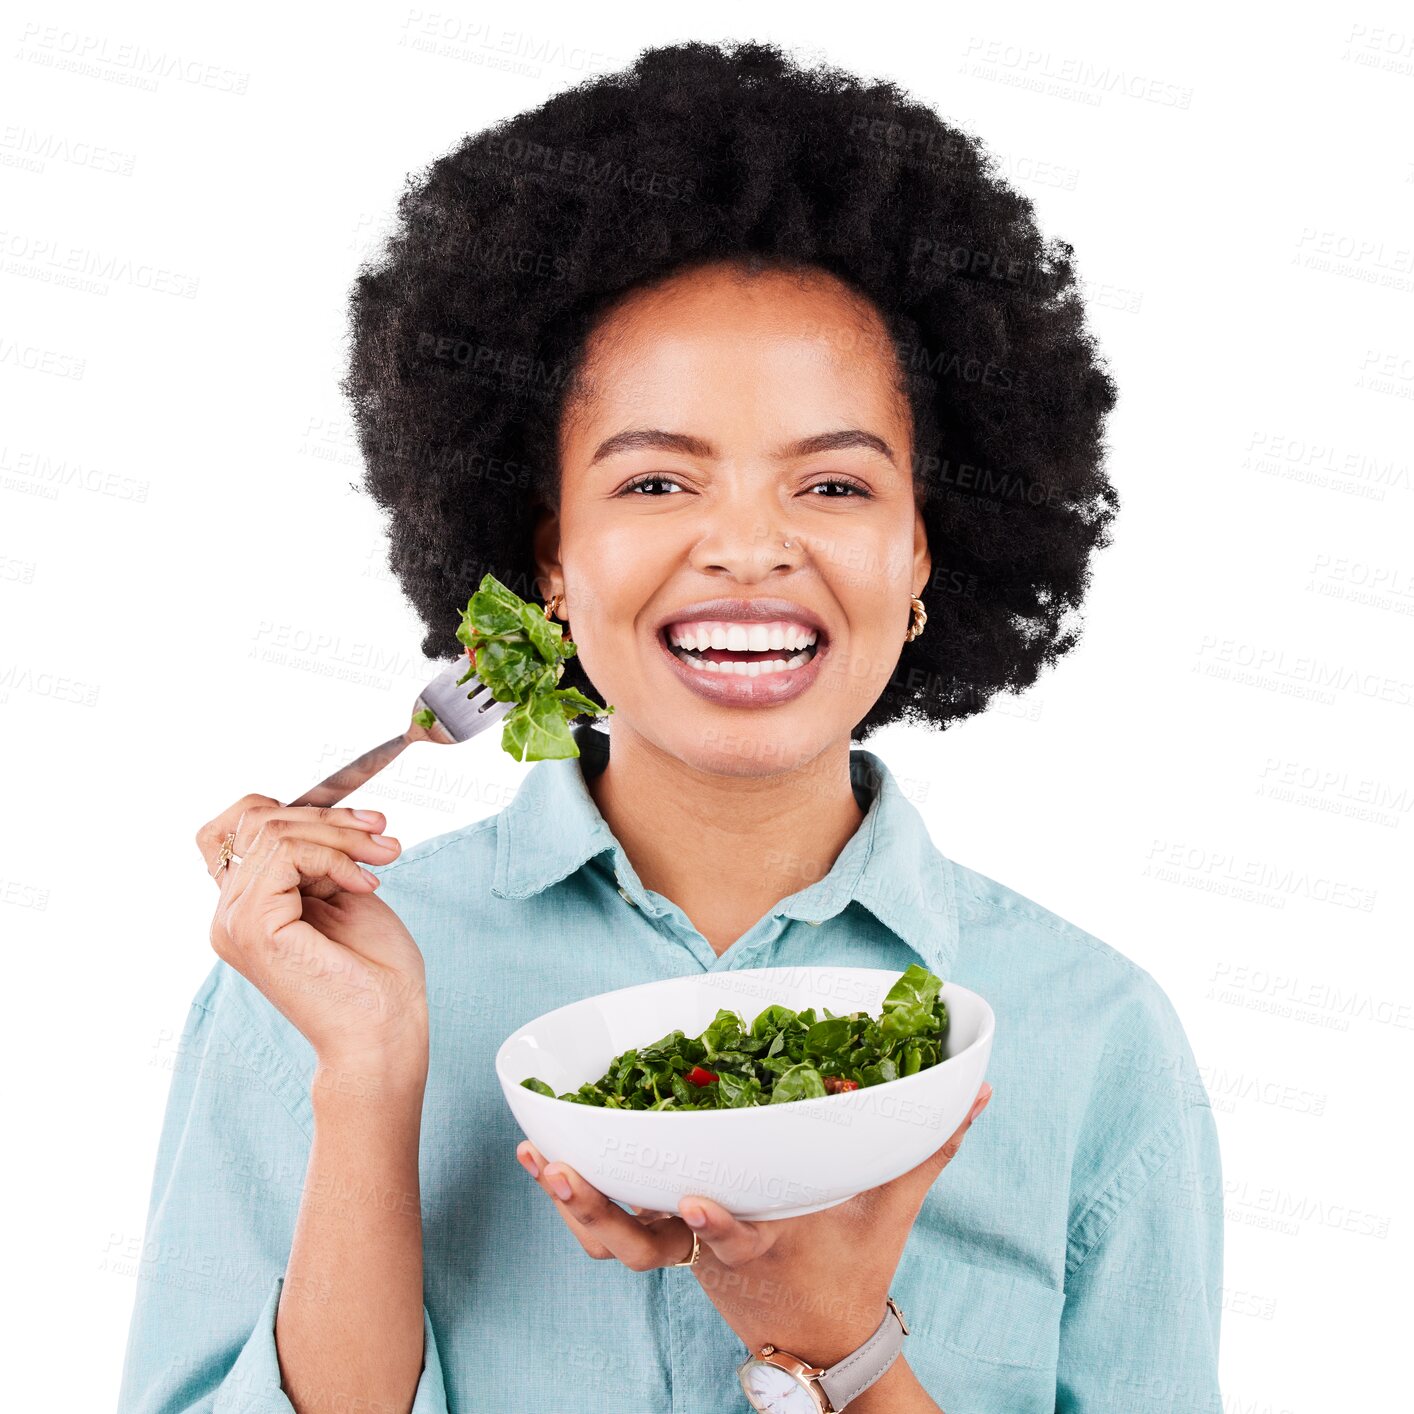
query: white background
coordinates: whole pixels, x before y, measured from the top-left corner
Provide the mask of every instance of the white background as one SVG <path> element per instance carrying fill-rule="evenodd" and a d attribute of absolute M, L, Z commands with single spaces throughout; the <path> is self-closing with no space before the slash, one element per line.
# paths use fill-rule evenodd
<path fill-rule="evenodd" d="M 1411 560 L 1414 261 L 1414 20 L 1392 4 L 1298 9 L 1209 4 L 1159 12 L 1039 4 L 918 11 L 718 3 L 670 16 L 649 5 L 251 6 L 27 5 L 5 19 L 0 102 L 0 395 L 0 689 L 7 757 L 0 881 L 11 1102 L 7 1264 L 29 1331 L 6 1380 L 13 1407 L 101 1410 L 114 1404 L 159 1127 L 187 1002 L 213 962 L 207 937 L 215 891 L 192 841 L 196 826 L 250 790 L 290 800 L 345 760 L 396 732 L 432 665 L 417 652 L 422 630 L 385 567 L 377 509 L 350 487 L 361 471 L 340 394 L 347 294 L 410 173 L 478 129 L 660 42 L 765 37 L 899 85 L 983 139 L 1036 207 L 1044 230 L 1074 242 L 1096 333 L 1120 388 L 1108 466 L 1124 503 L 1112 547 L 1098 558 L 1082 646 L 1033 690 L 942 736 L 895 728 L 868 743 L 911 785 L 941 849 L 1102 937 L 1155 974 L 1182 1015 L 1219 1117 L 1228 1215 L 1222 1371 L 1226 1409 L 1254 1414 L 1382 1407 L 1406 1383 L 1410 1057 L 1414 1021 L 1409 868 L 1414 830 L 1414 565 Z M 349 802 L 381 808 L 405 846 L 496 811 L 524 773 L 488 735 L 460 750 L 420 746 Z"/>

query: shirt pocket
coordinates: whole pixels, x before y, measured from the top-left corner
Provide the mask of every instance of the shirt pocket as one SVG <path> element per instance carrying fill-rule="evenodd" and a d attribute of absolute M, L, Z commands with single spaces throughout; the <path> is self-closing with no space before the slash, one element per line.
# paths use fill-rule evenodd
<path fill-rule="evenodd" d="M 951 1414 L 1053 1414 L 1061 1316 L 1066 1295 L 1025 1274 L 983 1267 L 928 1254 L 900 1273 L 893 1288 L 910 1330 L 902 1351 L 927 1392 Z"/>

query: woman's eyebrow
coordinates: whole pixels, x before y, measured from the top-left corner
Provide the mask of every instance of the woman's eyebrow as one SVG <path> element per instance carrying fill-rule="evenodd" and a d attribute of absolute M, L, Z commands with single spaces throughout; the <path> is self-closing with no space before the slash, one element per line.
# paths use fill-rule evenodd
<path fill-rule="evenodd" d="M 801 440 L 778 450 L 775 454 L 777 459 L 785 460 L 830 451 L 860 448 L 877 452 L 892 462 L 895 456 L 888 443 L 875 434 L 859 429 L 846 429 L 839 431 L 819 434 Z"/>
<path fill-rule="evenodd" d="M 600 443 L 590 461 L 590 466 L 619 453 L 636 450 L 658 450 L 705 458 L 714 458 L 717 452 L 711 443 L 688 434 L 674 433 L 659 429 L 630 429 L 614 434 Z M 892 462 L 895 456 L 888 443 L 878 435 L 859 429 L 846 429 L 810 436 L 780 448 L 772 455 L 778 460 L 787 460 L 824 452 L 858 447 L 877 452 Z"/>

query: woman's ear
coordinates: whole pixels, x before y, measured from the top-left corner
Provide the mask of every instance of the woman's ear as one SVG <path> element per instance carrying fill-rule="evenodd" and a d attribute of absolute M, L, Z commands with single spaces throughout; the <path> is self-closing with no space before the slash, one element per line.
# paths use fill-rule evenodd
<path fill-rule="evenodd" d="M 927 531 L 921 508 L 915 507 L 915 567 L 914 584 L 919 586 L 915 593 L 922 598 L 932 575 L 932 560 L 928 544 Z"/>
<path fill-rule="evenodd" d="M 547 600 L 557 591 L 556 586 L 561 586 L 558 592 L 562 592 L 563 578 L 560 556 L 560 526 L 558 513 L 543 502 L 536 502 L 535 523 L 532 535 L 532 553 L 535 565 L 536 575 L 533 585 L 541 600 Z"/>

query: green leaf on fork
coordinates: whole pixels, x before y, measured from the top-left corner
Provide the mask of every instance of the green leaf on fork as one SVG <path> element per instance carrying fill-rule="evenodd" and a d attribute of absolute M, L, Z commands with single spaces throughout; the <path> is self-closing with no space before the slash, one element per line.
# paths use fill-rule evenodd
<path fill-rule="evenodd" d="M 458 640 L 467 648 L 472 662 L 458 685 L 474 676 L 489 689 L 495 701 L 515 703 L 502 720 L 502 748 L 521 762 L 578 757 L 578 753 L 568 722 L 580 714 L 598 716 L 612 714 L 613 706 L 601 707 L 577 689 L 557 687 L 566 661 L 578 652 L 573 640 L 566 637 L 562 626 L 547 618 L 541 606 L 521 599 L 488 572 L 468 602 L 457 631 Z"/>

